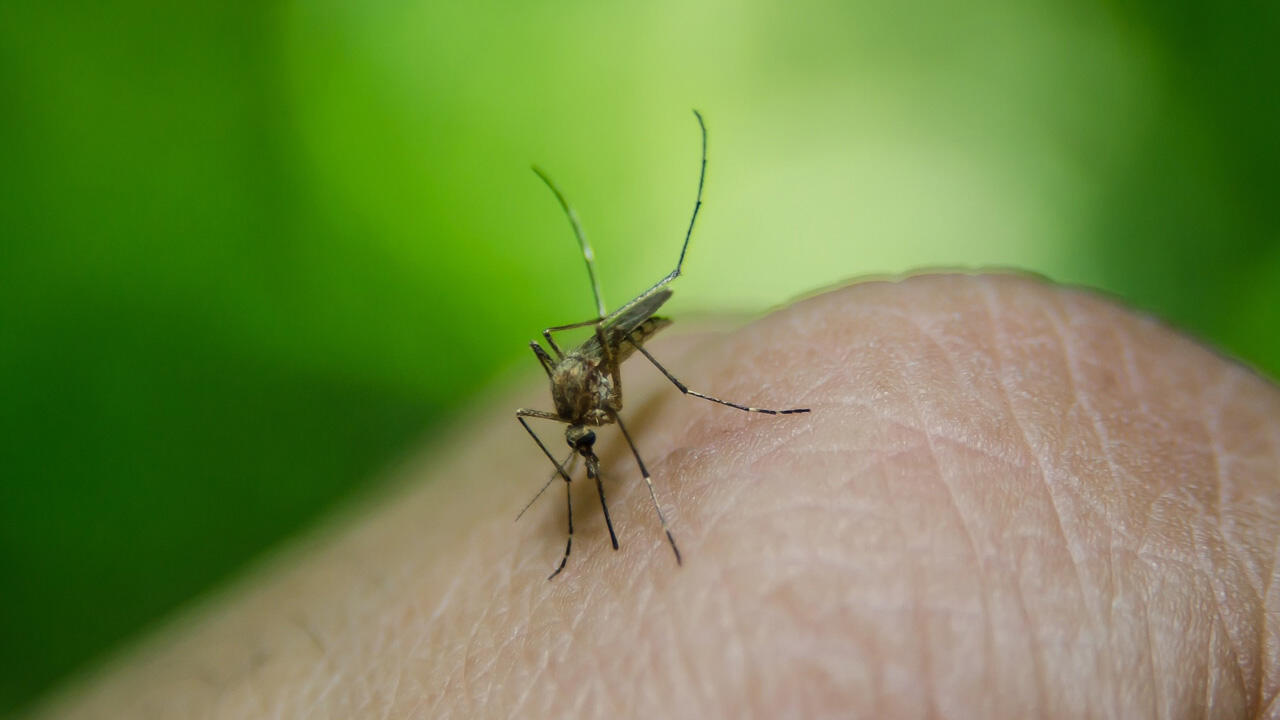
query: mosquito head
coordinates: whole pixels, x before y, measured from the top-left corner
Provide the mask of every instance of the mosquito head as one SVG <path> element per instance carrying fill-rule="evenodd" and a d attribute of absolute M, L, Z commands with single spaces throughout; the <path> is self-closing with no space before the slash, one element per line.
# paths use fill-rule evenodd
<path fill-rule="evenodd" d="M 566 439 L 569 445 L 580 453 L 585 455 L 591 452 L 596 439 L 595 432 L 583 425 L 572 425 L 566 431 Z"/>

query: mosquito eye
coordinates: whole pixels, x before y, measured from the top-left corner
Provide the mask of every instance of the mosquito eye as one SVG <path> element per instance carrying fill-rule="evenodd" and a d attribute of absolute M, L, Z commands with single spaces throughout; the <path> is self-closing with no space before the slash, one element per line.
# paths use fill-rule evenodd
<path fill-rule="evenodd" d="M 579 450 L 588 449 L 593 447 L 596 437 L 594 432 L 590 430 L 583 430 L 572 439 L 571 446 Z"/>
<path fill-rule="evenodd" d="M 596 439 L 595 433 L 581 425 L 577 425 L 570 428 L 566 431 L 566 440 L 570 447 L 580 450 L 588 449 L 592 447 Z"/>

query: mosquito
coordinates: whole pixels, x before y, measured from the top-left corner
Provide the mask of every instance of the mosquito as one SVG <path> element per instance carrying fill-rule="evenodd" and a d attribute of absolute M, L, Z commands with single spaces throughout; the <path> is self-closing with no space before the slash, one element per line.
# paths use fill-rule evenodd
<path fill-rule="evenodd" d="M 547 328 L 541 332 L 550 352 L 534 340 L 529 344 L 550 380 L 554 411 L 520 408 L 515 416 L 556 470 L 520 514 L 521 516 L 558 476 L 565 482 L 568 517 L 568 536 L 563 556 L 548 580 L 559 574 L 567 564 L 573 541 L 572 472 L 579 456 L 585 461 L 587 479 L 595 481 L 613 549 L 620 548 L 606 502 L 598 457 L 593 450 L 597 435 L 591 428 L 616 423 L 636 461 L 678 565 L 682 564 L 682 557 L 656 495 L 653 480 L 628 429 L 619 415 L 622 405 L 621 363 L 638 351 L 683 393 L 746 412 L 780 415 L 807 413 L 809 408 L 778 410 L 747 406 L 691 390 L 662 365 L 643 345 L 655 334 L 672 323 L 670 319 L 654 315 L 673 293 L 667 286 L 680 275 L 693 228 L 701 206 L 707 159 L 707 130 L 700 112 L 693 110 L 701 132 L 701 160 L 696 200 L 676 267 L 654 285 L 612 312 L 607 312 L 596 271 L 594 254 L 575 212 L 553 181 L 537 165 L 532 168 L 555 196 L 567 216 L 585 260 L 597 310 L 596 318 Z M 565 438 L 571 450 L 563 461 L 558 461 L 525 419 L 545 419 L 566 425 Z M 553 333 L 591 326 L 593 334 L 579 346 L 566 353 L 554 342 Z"/>

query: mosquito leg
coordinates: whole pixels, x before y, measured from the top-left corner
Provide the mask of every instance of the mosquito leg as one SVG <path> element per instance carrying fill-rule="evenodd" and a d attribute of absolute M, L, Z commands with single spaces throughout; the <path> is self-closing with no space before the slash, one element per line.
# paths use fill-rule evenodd
<path fill-rule="evenodd" d="M 605 334 L 603 325 L 597 324 L 594 329 L 594 333 L 597 341 L 600 345 L 601 353 L 605 365 L 613 370 L 616 376 L 617 364 L 614 353 L 615 348 L 607 341 Z"/>
<path fill-rule="evenodd" d="M 570 553 L 573 536 L 572 505 L 571 492 L 571 477 L 565 470 L 562 464 L 556 461 L 544 444 L 524 419 L 526 416 L 565 422 L 558 417 L 548 412 L 521 408 L 517 410 L 517 419 L 556 468 L 556 473 L 565 481 L 568 516 L 568 536 L 564 555 L 557 569 L 549 576 L 548 580 L 553 578 L 564 569 Z"/>
<path fill-rule="evenodd" d="M 554 182 L 538 167 L 534 165 L 533 170 L 551 190 L 563 208 L 571 224 L 586 263 L 599 316 L 603 317 L 607 314 L 600 285 L 595 270 L 595 262 L 594 253 L 581 226 L 576 213 Z"/>
<path fill-rule="evenodd" d="M 573 528 L 571 486 L 566 475 L 566 498 L 568 522 L 568 533 L 565 551 L 563 556 L 556 570 L 548 576 L 548 580 L 552 579 L 562 571 L 566 565 L 571 549 L 573 534 Z"/>
<path fill-rule="evenodd" d="M 543 337 L 557 357 L 563 359 L 565 356 L 563 352 L 553 338 L 551 329 L 544 329 L 542 332 Z M 552 374 L 550 368 L 548 370 L 548 375 Z M 541 354 L 538 359 L 542 359 Z M 547 362 L 544 362 L 544 366 L 546 366 Z M 536 345 L 536 343 L 532 343 L 531 344 Z M 554 363 L 550 366 L 553 367 Z"/>
<path fill-rule="evenodd" d="M 535 355 L 543 367 L 548 376 L 550 378 L 556 363 L 544 349 L 534 341 L 530 341 L 530 346 Z M 549 336 L 547 338 L 551 346 L 561 358 L 563 355 Z"/>
<path fill-rule="evenodd" d="M 619 416 L 615 413 L 611 413 L 612 418 L 616 422 L 633 453 L 643 477 L 647 485 L 653 503 L 661 524 L 675 555 L 678 565 L 682 564 L 682 558 L 664 515 L 656 498 L 656 494 L 651 477 L 628 431 Z"/>
<path fill-rule="evenodd" d="M 563 358 L 564 354 L 552 337 L 552 333 L 578 328 L 598 325 L 604 321 L 605 317 L 598 317 L 593 319 L 589 320 L 572 323 L 550 327 L 543 330 L 542 334 L 547 343 L 551 347 L 558 357 Z"/>
<path fill-rule="evenodd" d="M 614 551 L 619 549 L 619 545 L 611 520 L 606 501 L 602 482 L 599 471 L 599 462 L 594 453 L 587 457 L 586 465 L 588 477 L 594 479 L 596 483 L 607 527 L 609 531 Z"/>
<path fill-rule="evenodd" d="M 533 504 L 537 501 L 559 474 L 559 466 L 565 466 L 567 474 L 572 476 L 577 457 L 576 452 L 571 451 L 569 456 L 558 466 L 557 470 L 552 472 L 547 481 L 526 505 L 521 509 L 514 521 L 518 521 Z"/>
<path fill-rule="evenodd" d="M 598 324 L 602 322 L 606 319 L 603 315 L 592 319 L 577 322 L 554 326 L 544 329 L 543 333 L 557 332 L 572 329 L 590 326 Z"/>
<path fill-rule="evenodd" d="M 797 414 L 810 412 L 810 408 L 798 408 L 778 410 L 752 407 L 728 401 L 698 392 L 690 389 L 663 367 L 643 345 L 636 343 L 628 333 L 628 340 L 669 380 L 684 394 L 700 398 L 744 411 L 773 415 Z"/>
<path fill-rule="evenodd" d="M 566 482 L 570 482 L 570 478 L 560 463 L 555 460 L 545 445 L 523 418 L 532 417 L 565 422 L 554 414 L 542 411 L 521 408 L 516 411 L 517 419 L 546 456 L 556 468 L 558 473 Z"/>
<path fill-rule="evenodd" d="M 618 347 L 607 342 L 603 325 L 598 325 L 595 329 L 595 337 L 600 349 L 602 359 L 601 368 L 610 375 L 613 381 L 613 389 L 611 393 L 611 399 L 612 405 L 615 409 L 621 407 L 622 398 L 621 394 L 622 384 L 620 369 L 621 360 L 619 360 Z"/>
<path fill-rule="evenodd" d="M 521 408 L 516 411 L 517 417 L 529 417 L 550 420 L 565 424 L 570 423 L 554 413 L 535 409 Z"/>

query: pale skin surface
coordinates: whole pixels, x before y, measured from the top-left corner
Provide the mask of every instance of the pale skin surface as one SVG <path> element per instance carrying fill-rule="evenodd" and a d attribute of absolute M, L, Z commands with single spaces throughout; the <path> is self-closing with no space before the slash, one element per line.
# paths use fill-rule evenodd
<path fill-rule="evenodd" d="M 635 466 L 616 430 L 605 430 L 597 445 L 622 550 L 611 550 L 592 484 L 575 480 L 576 543 L 565 572 L 548 583 L 564 544 L 564 490 L 558 480 L 518 525 L 511 520 L 551 470 L 510 414 L 516 406 L 549 407 L 543 384 L 481 411 L 402 470 L 404 485 L 333 531 L 264 567 L 234 589 L 45 708 L 50 718 L 808 717 L 1276 717 L 1280 677 L 1275 556 L 1280 534 L 1280 391 L 1267 381 L 1163 326 L 1097 297 L 1022 278 L 932 277 L 847 287 L 809 299 L 727 335 L 657 337 L 648 347 L 693 389 L 767 407 L 812 406 L 813 414 L 782 417 L 750 415 L 679 394 L 636 354 L 624 367 L 625 417 L 650 467 L 686 564 L 677 568 Z M 556 454 L 566 453 L 562 427 L 542 422 L 536 427 Z"/>

